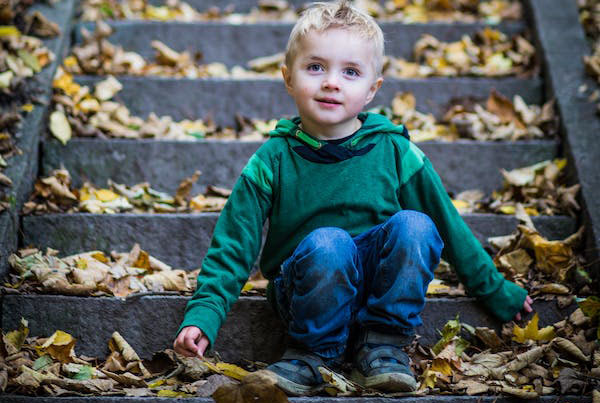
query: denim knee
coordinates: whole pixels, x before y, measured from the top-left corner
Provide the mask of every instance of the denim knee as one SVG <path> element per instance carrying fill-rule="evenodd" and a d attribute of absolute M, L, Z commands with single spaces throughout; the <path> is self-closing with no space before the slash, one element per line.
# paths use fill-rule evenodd
<path fill-rule="evenodd" d="M 416 251 L 420 256 L 424 257 L 428 256 L 428 265 L 432 273 L 439 262 L 442 249 L 444 244 L 434 223 L 429 216 L 421 212 L 409 210 L 403 210 L 393 215 L 384 225 L 384 229 L 387 235 L 387 239 L 384 247 L 389 253 L 396 249 L 401 249 L 402 254 L 412 251 Z"/>
<path fill-rule="evenodd" d="M 347 272 L 354 266 L 352 262 L 356 255 L 356 246 L 348 233 L 340 228 L 330 227 L 323 227 L 313 231 L 300 243 L 294 256 L 295 260 L 294 272 L 296 287 L 300 286 L 297 282 L 302 282 L 301 288 L 312 288 L 333 282 L 332 286 L 347 280 L 345 276 L 336 275 L 335 272 Z M 355 275 L 351 275 L 351 282 L 353 282 Z"/>

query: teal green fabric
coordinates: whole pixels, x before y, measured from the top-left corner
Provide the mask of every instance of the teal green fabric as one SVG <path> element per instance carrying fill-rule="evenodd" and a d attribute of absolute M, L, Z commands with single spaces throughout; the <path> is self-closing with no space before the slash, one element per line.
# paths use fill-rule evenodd
<path fill-rule="evenodd" d="M 188 304 L 181 328 L 191 325 L 199 327 L 213 343 L 227 312 L 238 297 L 260 249 L 263 224 L 269 218 L 269 229 L 260 261 L 261 271 L 269 281 L 276 276 L 283 260 L 290 256 L 300 241 L 314 229 L 327 226 L 343 228 L 354 236 L 386 220 L 399 210 L 408 209 L 424 212 L 434 220 L 445 244 L 443 255 L 455 268 L 468 293 L 481 299 L 486 306 L 502 320 L 509 320 L 522 308 L 526 291 L 505 280 L 455 209 L 431 164 L 421 150 L 402 135 L 404 128 L 393 124 L 383 115 L 364 113 L 359 115 L 363 127 L 351 138 L 340 145 L 352 149 L 360 149 L 370 144 L 375 145 L 368 153 L 335 163 L 323 164 L 308 161 L 294 151 L 293 147 L 301 145 L 319 148 L 324 142 L 301 131 L 299 118 L 280 121 L 270 137 L 250 159 L 242 172 L 218 221 L 198 279 L 197 290 Z"/>

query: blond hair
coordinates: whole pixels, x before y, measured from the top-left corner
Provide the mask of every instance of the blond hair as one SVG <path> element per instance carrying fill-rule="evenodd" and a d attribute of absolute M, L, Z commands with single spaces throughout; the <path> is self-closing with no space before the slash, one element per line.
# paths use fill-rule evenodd
<path fill-rule="evenodd" d="M 372 17 L 352 6 L 348 0 L 343 0 L 326 3 L 322 2 L 312 3 L 301 15 L 292 30 L 286 47 L 285 56 L 285 64 L 291 69 L 300 40 L 313 30 L 320 33 L 332 28 L 336 28 L 351 29 L 368 40 L 372 41 L 374 50 L 375 71 L 377 75 L 381 75 L 383 63 L 384 47 L 384 38 L 382 30 Z"/>

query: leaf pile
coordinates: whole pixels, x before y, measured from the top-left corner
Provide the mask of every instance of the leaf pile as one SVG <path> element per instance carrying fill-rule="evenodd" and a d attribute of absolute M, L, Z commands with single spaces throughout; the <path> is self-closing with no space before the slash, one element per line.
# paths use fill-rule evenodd
<path fill-rule="evenodd" d="M 222 10 L 217 7 L 211 7 L 205 12 L 198 12 L 187 3 L 175 0 L 167 1 L 163 6 L 152 6 L 148 0 L 127 0 L 123 1 L 111 0 L 86 0 L 83 4 L 82 20 L 93 21 L 101 19 L 145 19 L 165 21 L 175 20 L 180 21 L 206 21 L 219 20 L 231 23 L 254 23 L 264 21 L 281 21 L 294 22 L 303 8 L 295 10 L 286 0 L 259 0 L 249 13 L 235 13 L 231 6 Z M 520 2 L 512 0 L 492 0 L 488 1 L 468 0 L 397 0 L 387 1 L 383 6 L 379 0 L 356 0 L 353 5 L 378 19 L 400 21 L 407 23 L 419 23 L 431 21 L 454 21 L 469 22 L 484 20 L 489 23 L 496 23 L 505 19 L 519 19 L 523 16 Z"/>
<path fill-rule="evenodd" d="M 249 13 L 234 13 L 234 6 L 228 6 L 223 9 L 215 6 L 209 8 L 204 12 L 199 12 L 187 3 L 179 0 L 170 0 L 159 6 L 153 5 L 147 0 L 85 0 L 82 5 L 83 12 L 81 18 L 85 21 L 95 21 L 103 19 L 137 19 L 167 21 L 213 21 L 217 20 L 232 23 L 253 23 L 263 21 L 281 21 L 294 22 L 297 18 L 297 13 L 287 1 L 281 0 L 259 0 L 257 6 L 252 8 Z"/>
<path fill-rule="evenodd" d="M 547 395 L 586 395 L 600 386 L 600 352 L 598 348 L 598 319 L 600 315 L 600 298 L 591 297 L 579 301 L 579 307 L 565 320 L 540 329 L 537 313 L 525 327 L 507 324 L 500 335 L 485 326 L 475 328 L 456 319 L 448 321 L 440 333 L 441 339 L 431 348 L 421 346 L 416 339 L 409 348 L 413 369 L 420 382 L 416 395 L 448 394 L 465 395 L 503 394 L 524 399 Z M 249 370 L 214 359 L 184 358 L 167 349 L 156 353 L 152 360 L 141 360 L 136 352 L 118 332 L 114 332 L 109 342 L 110 355 L 102 363 L 97 359 L 76 355 L 74 351 L 76 340 L 68 333 L 58 330 L 50 338 L 30 338 L 27 320 L 22 320 L 20 328 L 3 334 L 0 361 L 0 391 L 10 393 L 59 396 L 74 395 L 81 396 L 104 395 L 179 397 L 213 397 L 217 403 L 244 403 L 256 401 L 287 402 L 286 396 L 276 386 L 271 373 L 260 370 L 265 364 L 252 363 Z M 323 393 L 335 396 L 371 396 L 394 397 L 404 394 L 386 394 L 362 388 L 345 377 L 345 373 L 337 373 L 321 366 L 320 370 L 326 382 Z"/>
<path fill-rule="evenodd" d="M 288 402 L 284 393 L 275 386 L 271 375 L 263 371 L 249 372 L 240 367 L 214 359 L 187 358 L 178 355 L 171 350 L 165 350 L 155 354 L 152 360 L 142 360 L 133 348 L 116 330 L 107 344 L 111 353 L 103 362 L 98 359 L 75 354 L 76 339 L 68 333 L 58 330 L 49 338 L 29 337 L 28 321 L 22 319 L 19 329 L 2 334 L 2 348 L 0 354 L 0 392 L 37 396 L 119 396 L 142 397 L 148 396 L 177 398 L 198 396 L 207 397 L 214 394 L 218 402 L 228 401 L 217 398 L 215 392 L 222 387 L 221 393 L 226 390 L 252 396 L 258 393 L 270 402 Z M 255 401 L 250 396 L 248 400 L 227 400 L 241 403 Z"/>
<path fill-rule="evenodd" d="M 546 395 L 590 395 L 592 390 L 600 388 L 600 351 L 598 347 L 598 298 L 589 296 L 567 319 L 539 330 L 537 313 L 524 329 L 514 324 L 506 325 L 501 335 L 489 328 L 481 327 L 474 328 L 457 320 L 450 320 L 441 331 L 441 338 L 432 349 L 426 349 L 416 343 L 412 346 L 413 369 L 420 375 L 420 391 L 429 394 L 445 393 L 475 395 L 486 394 L 503 394 L 523 399 L 531 399 Z M 595 304 L 595 313 L 585 312 L 584 307 Z"/>
<path fill-rule="evenodd" d="M 565 169 L 567 165 L 566 159 L 556 159 L 543 161 L 530 166 L 519 168 L 509 171 L 501 170 L 504 180 L 504 185 L 502 189 L 492 193 L 491 198 L 485 199 L 483 193 L 478 191 L 466 191 L 455 196 L 455 207 L 462 212 L 482 212 L 506 214 L 516 214 L 520 206 L 526 214 L 531 216 L 546 215 L 556 215 L 565 214 L 576 217 L 580 207 L 576 199 L 580 188 L 579 184 L 569 185 Z"/>
<path fill-rule="evenodd" d="M 498 250 L 494 258 L 494 263 L 506 278 L 520 285 L 529 291 L 530 295 L 546 294 L 559 296 L 562 302 L 570 301 L 575 292 L 581 295 L 591 294 L 594 287 L 591 277 L 587 272 L 582 252 L 582 240 L 584 232 L 584 227 L 564 240 L 549 240 L 542 236 L 531 225 L 519 225 L 516 231 L 511 235 L 489 238 L 490 244 Z"/>
<path fill-rule="evenodd" d="M 36 96 L 39 92 L 38 84 L 29 79 L 39 72 L 54 59 L 54 55 L 47 49 L 38 37 L 51 37 L 60 33 L 56 24 L 47 20 L 40 12 L 27 13 L 28 8 L 36 2 L 32 1 L 7 0 L 0 3 L 0 110 L 0 170 L 0 212 L 10 207 L 10 197 L 5 194 L 5 187 L 12 187 L 12 180 L 1 171 L 9 165 L 6 160 L 21 152 L 16 146 L 16 140 L 14 136 L 22 119 L 22 114 L 30 112 L 34 107 L 33 102 L 37 102 Z"/>
<path fill-rule="evenodd" d="M 9 263 L 13 271 L 5 285 L 5 291 L 18 291 L 22 293 L 43 293 L 85 296 L 114 296 L 124 298 L 132 294 L 172 292 L 189 294 L 192 290 L 192 283 L 198 272 L 187 272 L 183 270 L 174 270 L 170 266 L 151 256 L 136 244 L 128 253 L 112 252 L 108 255 L 101 251 L 90 251 L 61 258 L 57 257 L 58 251 L 48 249 L 46 255 L 34 248 L 21 250 L 17 253 L 10 256 Z"/>
<path fill-rule="evenodd" d="M 586 35 L 591 43 L 592 51 L 592 55 L 584 55 L 583 58 L 587 73 L 596 80 L 597 84 L 600 83 L 600 10 L 598 0 L 578 0 L 579 12 L 579 18 L 585 31 Z M 600 90 L 597 85 L 588 98 L 591 102 L 597 102 L 600 98 Z M 583 93 L 588 89 L 584 84 L 581 88 Z M 600 115 L 600 103 L 597 103 L 597 111 Z"/>
<path fill-rule="evenodd" d="M 53 170 L 50 176 L 37 179 L 29 201 L 23 205 L 23 214 L 69 213 L 84 212 L 97 214 L 132 213 L 186 213 L 220 211 L 224 207 L 231 190 L 209 185 L 205 194 L 199 194 L 190 198 L 190 193 L 193 185 L 198 179 L 200 175 L 199 171 L 189 178 L 184 179 L 180 184 L 174 196 L 155 190 L 147 183 L 139 183 L 131 187 L 108 180 L 108 188 L 100 188 L 86 182 L 80 189 L 71 188 L 71 178 L 69 172 L 64 169 Z"/>
<path fill-rule="evenodd" d="M 121 46 L 112 44 L 107 38 L 112 34 L 113 30 L 109 25 L 102 21 L 98 21 L 93 34 L 82 28 L 83 44 L 74 46 L 71 54 L 63 61 L 64 69 L 73 74 L 108 75 L 156 76 L 194 79 L 210 77 L 233 78 L 259 78 L 264 77 L 266 73 L 254 72 L 235 65 L 230 69 L 222 63 L 200 63 L 202 57 L 200 54 L 192 55 L 188 51 L 178 52 L 157 40 L 152 41 L 151 45 L 156 52 L 155 61 L 148 61 L 136 52 L 124 50 Z"/>
<path fill-rule="evenodd" d="M 457 103 L 448 110 L 442 120 L 438 121 L 432 114 L 426 114 L 416 110 L 416 99 L 412 93 L 398 93 L 393 99 L 390 107 L 376 107 L 370 111 L 385 115 L 396 124 L 403 124 L 408 129 L 413 142 L 436 140 L 452 141 L 458 139 L 469 139 L 485 141 L 495 141 L 499 140 L 510 141 L 529 139 L 551 138 L 556 136 L 558 124 L 558 119 L 554 112 L 554 101 L 549 101 L 541 107 L 533 104 L 529 105 L 518 95 L 514 96 L 513 102 L 494 90 L 492 90 L 485 105 L 469 102 Z"/>
<path fill-rule="evenodd" d="M 487 27 L 472 37 L 465 35 L 461 40 L 453 42 L 443 42 L 428 34 L 423 35 L 415 44 L 413 50 L 414 61 L 408 61 L 402 58 L 389 57 L 384 68 L 384 75 L 400 78 L 417 78 L 435 76 L 484 76 L 493 77 L 513 75 L 524 76 L 533 76 L 536 70 L 535 48 L 523 35 L 516 35 L 511 38 L 499 31 Z"/>
<path fill-rule="evenodd" d="M 152 113 L 145 119 L 131 114 L 128 107 L 112 99 L 122 88 L 121 83 L 111 76 L 95 85 L 92 91 L 89 87 L 75 83 L 72 75 L 59 68 L 53 82 L 54 92 L 54 110 L 50 118 L 50 132 L 65 145 L 73 136 L 105 138 L 109 137 L 134 139 L 141 138 L 152 138 L 160 140 L 194 140 L 207 138 L 230 139 L 239 139 L 245 141 L 254 141 L 262 139 L 265 134 L 275 127 L 276 120 L 266 121 L 265 120 L 238 118 L 239 129 L 218 126 L 209 119 L 175 121 L 169 116 L 158 116 Z"/>

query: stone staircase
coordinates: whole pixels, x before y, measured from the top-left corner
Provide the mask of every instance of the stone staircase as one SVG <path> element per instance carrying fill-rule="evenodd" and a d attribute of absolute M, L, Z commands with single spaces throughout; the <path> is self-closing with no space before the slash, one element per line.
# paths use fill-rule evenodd
<path fill-rule="evenodd" d="M 6 233 L 0 251 L 13 252 L 19 246 L 50 247 L 69 254 L 93 249 L 127 251 L 137 241 L 143 249 L 176 268 L 197 269 L 207 249 L 218 214 L 57 214 L 17 217 L 17 212 L 29 193 L 36 174 L 43 176 L 62 165 L 71 172 L 74 186 L 80 186 L 85 179 L 102 186 L 109 179 L 129 185 L 147 180 L 156 189 L 174 192 L 180 180 L 198 170 L 203 172 L 192 192 L 201 191 L 208 184 L 231 188 L 244 164 L 261 143 L 218 140 L 189 142 L 74 138 L 65 146 L 44 135 L 46 106 L 36 122 L 29 118 L 31 153 L 27 153 L 16 205 L 8 225 L 6 215 L 0 217 L 0 228 Z M 533 30 L 544 73 L 535 78 L 469 78 L 387 79 L 371 105 L 388 105 L 397 91 L 413 91 L 420 110 L 439 116 L 454 97 L 470 97 L 484 101 L 493 87 L 506 96 L 521 95 L 527 103 L 539 103 L 556 96 L 561 119 L 561 139 L 511 142 L 430 142 L 418 144 L 432 161 L 449 192 L 456 192 L 477 188 L 489 193 L 502 185 L 501 168 L 512 169 L 559 156 L 567 156 L 574 180 L 582 183 L 583 222 L 588 226 L 587 238 L 592 259 L 597 258 L 600 226 L 600 185 L 593 159 L 600 157 L 599 143 L 591 138 L 600 128 L 600 120 L 593 115 L 593 106 L 578 97 L 577 87 L 585 82 L 581 57 L 587 46 L 577 19 L 575 1 L 566 3 L 555 0 L 523 0 L 527 12 L 523 21 L 502 22 L 496 27 L 509 35 L 527 28 Z M 30 335 L 45 336 L 60 328 L 77 338 L 77 354 L 103 357 L 108 352 L 106 342 L 117 329 L 143 359 L 169 346 L 182 318 L 187 297 L 164 295 L 145 295 L 126 298 L 89 298 L 54 295 L 6 295 L 1 296 L 2 329 L 15 329 L 21 317 L 29 319 Z M 124 87 L 118 97 L 135 115 L 146 116 L 151 112 L 179 119 L 212 116 L 218 124 L 234 125 L 235 114 L 266 119 L 294 114 L 294 105 L 279 80 L 179 79 L 148 77 L 117 77 Z M 115 31 L 109 41 L 152 58 L 151 40 L 158 39 L 176 50 L 201 51 L 206 62 L 219 61 L 230 67 L 283 50 L 292 25 L 285 23 L 230 24 L 217 22 L 195 23 L 130 21 L 110 21 Z M 263 297 L 242 297 L 234 306 L 219 334 L 215 349 L 226 362 L 241 362 L 245 359 L 269 362 L 276 360 L 284 348 L 284 330 Z M 381 24 L 386 34 L 386 53 L 399 57 L 410 57 L 413 45 L 420 35 L 426 32 L 449 42 L 482 29 L 483 23 L 455 23 L 407 24 L 387 22 Z M 428 300 L 423 316 L 425 324 L 417 330 L 425 344 L 434 344 L 440 327 L 459 313 L 461 320 L 474 326 L 501 327 L 470 298 Z M 517 227 L 515 217 L 486 214 L 467 214 L 463 217 L 483 244 L 488 237 L 509 234 Z M 542 216 L 532 219 L 540 232 L 550 239 L 561 239 L 576 231 L 581 222 L 566 216 Z M 158 398 L 47 398 L 4 395 L 0 400 L 8 402 L 121 402 L 163 401 Z M 73 29 L 73 43 L 81 42 L 80 27 L 93 31 L 93 24 L 72 22 L 75 1 L 61 0 L 56 9 L 50 11 L 67 31 Z M 534 305 L 543 326 L 559 321 L 574 308 L 559 309 L 554 301 L 537 300 Z M 431 396 L 402 399 L 406 402 L 510 402 L 509 398 L 454 396 Z M 389 402 L 388 398 L 324 398 L 293 398 L 297 402 Z M 590 397 L 553 397 L 539 398 L 539 402 L 571 401 L 588 402 Z M 256 0 L 229 0 L 240 13 L 249 10 Z M 207 0 L 188 1 L 201 11 L 214 3 Z M 103 78 L 82 76 L 75 80 L 88 86 Z M 61 56 L 70 37 L 64 36 L 55 51 Z M 6 254 L 2 255 L 0 274 L 7 273 Z M 51 73 L 45 78 L 49 89 Z M 197 397 L 198 402 L 211 401 Z"/>

